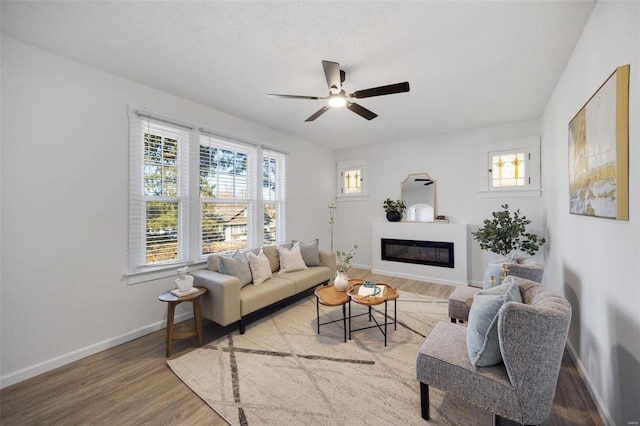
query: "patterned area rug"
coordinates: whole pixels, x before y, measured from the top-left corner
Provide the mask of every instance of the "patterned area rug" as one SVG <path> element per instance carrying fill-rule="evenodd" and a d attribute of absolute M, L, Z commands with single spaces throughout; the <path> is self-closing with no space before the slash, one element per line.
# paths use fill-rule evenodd
<path fill-rule="evenodd" d="M 317 335 L 316 300 L 314 294 L 248 325 L 244 336 L 234 332 L 167 363 L 177 376 L 231 425 L 420 425 L 429 424 L 472 425 L 491 424 L 491 414 L 436 389 L 431 389 L 431 422 L 426 422 L 420 418 L 419 382 L 415 379 L 415 361 L 418 347 L 437 321 L 448 321 L 447 300 L 401 292 L 397 304 L 397 329 L 388 326 L 388 344 L 384 347 L 384 337 L 379 329 L 373 328 L 352 333 L 352 340 L 343 341 L 342 312 L 340 307 L 320 307 L 320 322 L 338 321 L 321 327 Z M 368 315 L 363 315 L 352 319 L 352 329 L 369 326 Z M 352 303 L 352 316 L 366 312 L 366 307 Z M 374 315 L 381 323 L 384 315 L 384 305 L 379 305 Z M 388 311 L 391 321 L 393 317 L 393 302 L 389 302 Z"/>

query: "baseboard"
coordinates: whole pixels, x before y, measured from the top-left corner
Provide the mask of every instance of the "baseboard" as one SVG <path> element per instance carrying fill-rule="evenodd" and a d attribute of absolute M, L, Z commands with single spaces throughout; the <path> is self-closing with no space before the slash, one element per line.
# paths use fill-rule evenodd
<path fill-rule="evenodd" d="M 606 425 L 610 425 L 614 426 L 615 424 L 609 412 L 599 394 L 593 385 L 590 377 L 587 373 L 571 342 L 567 340 L 567 348 L 571 357 L 572 357 L 578 368 L 578 370 L 586 386 L 587 390 L 594 401 L 601 417 L 604 421 Z"/>
<path fill-rule="evenodd" d="M 86 357 L 146 335 L 166 327 L 166 321 L 163 320 L 137 329 L 129 332 L 68 353 L 13 372 L 0 377 L 0 389 L 4 388 L 28 379 Z M 193 312 L 189 311 L 175 316 L 175 324 L 184 321 L 193 317 Z"/>

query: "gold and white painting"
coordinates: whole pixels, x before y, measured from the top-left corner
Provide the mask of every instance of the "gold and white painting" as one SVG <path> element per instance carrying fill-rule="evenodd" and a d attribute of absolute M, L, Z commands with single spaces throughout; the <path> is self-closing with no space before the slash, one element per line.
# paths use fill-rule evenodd
<path fill-rule="evenodd" d="M 617 68 L 572 120 L 569 124 L 569 177 L 570 213 L 622 220 L 628 220 L 628 106 L 629 64 Z"/>

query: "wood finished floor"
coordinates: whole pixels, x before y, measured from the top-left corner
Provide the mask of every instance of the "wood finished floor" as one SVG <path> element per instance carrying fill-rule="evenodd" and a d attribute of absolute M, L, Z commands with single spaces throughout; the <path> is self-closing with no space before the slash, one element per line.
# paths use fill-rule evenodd
<path fill-rule="evenodd" d="M 166 364 L 165 351 L 165 329 L 88 357 L 0 390 L 0 425 L 8 425 L 172 425 L 222 425 L 226 424 L 218 415 L 175 376 Z M 552 412 L 544 425 L 604 425 L 573 360 L 565 350 Z M 366 270 L 351 269 L 349 277 L 389 283 L 401 290 L 443 298 L 448 298 L 454 287 L 371 274 Z M 203 324 L 204 342 L 211 341 L 235 329 L 235 325 L 224 328 L 205 320 Z M 174 342 L 172 358 L 196 349 L 195 339 Z"/>

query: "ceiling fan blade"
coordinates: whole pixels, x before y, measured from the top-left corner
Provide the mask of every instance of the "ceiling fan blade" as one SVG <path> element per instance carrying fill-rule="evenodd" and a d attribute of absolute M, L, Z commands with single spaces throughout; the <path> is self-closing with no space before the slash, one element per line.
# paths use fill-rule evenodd
<path fill-rule="evenodd" d="M 331 108 L 329 105 L 326 105 L 323 107 L 308 118 L 304 121 L 307 122 L 313 121 Z"/>
<path fill-rule="evenodd" d="M 311 100 L 326 99 L 327 97 L 304 96 L 300 95 L 296 95 L 276 94 L 268 94 L 267 96 L 277 97 L 281 98 L 298 99 L 306 99 Z"/>
<path fill-rule="evenodd" d="M 376 114 L 369 110 L 355 103 L 347 102 L 346 106 L 350 111 L 354 112 L 359 115 L 368 120 L 371 120 L 377 117 L 377 114 Z"/>
<path fill-rule="evenodd" d="M 339 63 L 328 61 L 323 60 L 322 63 L 323 68 L 328 87 L 332 93 L 339 93 L 341 89 L 341 75 Z"/>
<path fill-rule="evenodd" d="M 365 98 L 377 96 L 393 94 L 397 93 L 408 92 L 410 89 L 408 81 L 407 82 L 399 83 L 388 85 L 357 91 L 350 94 L 349 97 L 354 98 Z"/>

